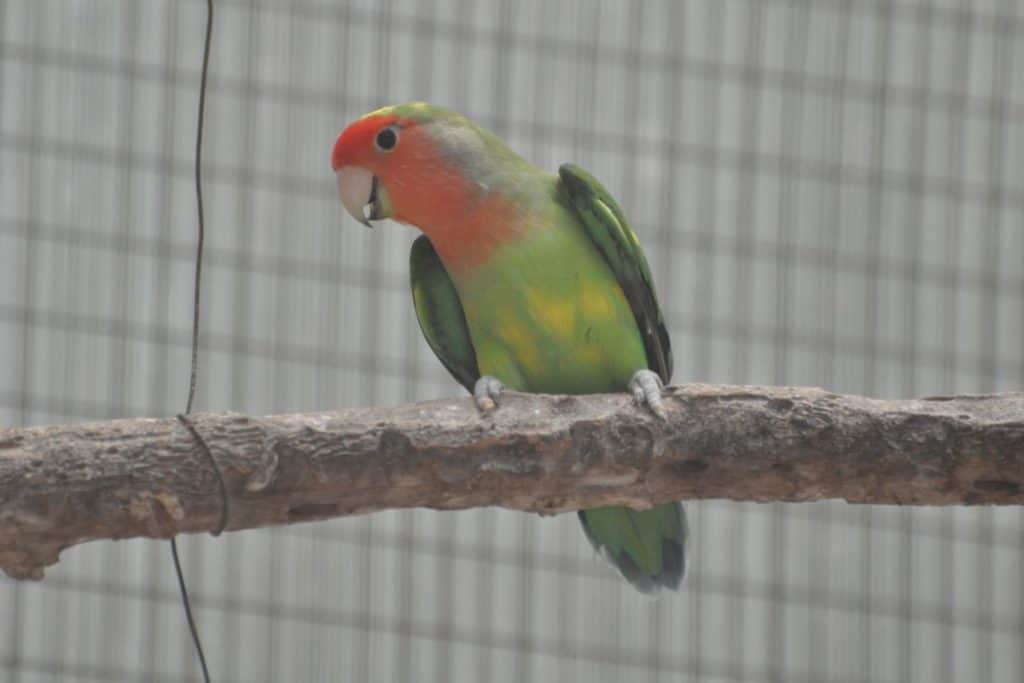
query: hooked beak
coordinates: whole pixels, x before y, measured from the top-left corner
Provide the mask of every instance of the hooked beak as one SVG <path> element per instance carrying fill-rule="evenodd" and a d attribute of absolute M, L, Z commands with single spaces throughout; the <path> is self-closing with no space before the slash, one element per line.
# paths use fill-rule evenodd
<path fill-rule="evenodd" d="M 357 221 L 368 227 L 372 227 L 370 221 L 386 219 L 391 215 L 391 208 L 386 191 L 375 175 L 368 170 L 359 166 L 342 166 L 337 171 L 338 194 L 347 212 Z"/>

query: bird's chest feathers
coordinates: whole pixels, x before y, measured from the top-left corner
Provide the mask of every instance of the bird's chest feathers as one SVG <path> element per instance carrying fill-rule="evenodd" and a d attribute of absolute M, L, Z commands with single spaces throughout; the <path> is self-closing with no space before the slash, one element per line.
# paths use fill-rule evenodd
<path fill-rule="evenodd" d="M 620 390 L 631 373 L 645 362 L 634 317 L 618 284 L 603 263 L 585 248 L 566 244 L 551 244 L 558 249 L 513 249 L 496 254 L 491 264 L 457 283 L 481 372 L 496 376 L 514 389 L 550 392 L 580 392 Z"/>

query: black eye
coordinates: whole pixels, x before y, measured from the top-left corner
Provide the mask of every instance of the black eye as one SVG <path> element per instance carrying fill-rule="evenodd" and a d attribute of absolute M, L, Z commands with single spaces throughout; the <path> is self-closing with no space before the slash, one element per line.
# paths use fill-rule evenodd
<path fill-rule="evenodd" d="M 384 128 L 377 133 L 375 140 L 375 145 L 382 151 L 390 151 L 395 147 L 398 141 L 398 135 L 397 130 L 392 126 Z"/>

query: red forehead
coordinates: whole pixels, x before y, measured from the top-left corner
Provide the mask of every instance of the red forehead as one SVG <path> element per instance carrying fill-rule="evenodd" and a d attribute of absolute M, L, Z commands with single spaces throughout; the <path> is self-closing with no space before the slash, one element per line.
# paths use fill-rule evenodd
<path fill-rule="evenodd" d="M 362 159 L 373 147 L 373 140 L 380 129 L 394 123 L 404 123 L 397 114 L 391 113 L 365 117 L 357 120 L 344 129 L 337 139 L 332 154 L 332 167 L 335 171 L 346 162 L 352 162 Z"/>

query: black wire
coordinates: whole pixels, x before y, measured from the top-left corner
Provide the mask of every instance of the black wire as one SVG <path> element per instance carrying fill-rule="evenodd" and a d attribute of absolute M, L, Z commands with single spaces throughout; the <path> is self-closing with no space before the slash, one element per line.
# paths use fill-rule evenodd
<path fill-rule="evenodd" d="M 207 81 L 213 22 L 213 0 L 207 0 L 207 17 L 201 75 L 198 108 L 194 174 L 198 216 L 198 238 L 195 268 L 193 308 L 193 323 L 190 378 L 185 416 L 191 412 L 194 399 L 197 380 L 200 309 L 201 270 L 205 231 L 201 179 L 201 155 Z M 187 622 L 201 668 L 204 682 L 209 683 L 211 680 L 202 644 L 192 612 L 188 593 L 175 538 L 170 540 L 173 561 Z"/>
<path fill-rule="evenodd" d="M 220 496 L 222 502 L 220 518 L 217 527 L 211 531 L 211 535 L 218 536 L 226 529 L 230 514 L 230 499 L 227 493 L 226 484 L 219 466 L 213 456 L 209 446 L 200 434 L 190 419 L 184 414 L 178 414 L 177 417 L 196 441 L 200 449 L 210 463 L 216 475 Z"/>
<path fill-rule="evenodd" d="M 172 538 L 170 542 L 173 561 L 188 625 L 203 674 L 204 683 L 210 683 L 211 680 L 198 630 L 192 612 L 188 593 L 182 569 L 177 546 L 176 539 Z"/>
<path fill-rule="evenodd" d="M 205 100 L 213 22 L 213 0 L 207 0 L 207 18 L 198 107 L 194 173 L 198 216 L 198 238 L 196 256 L 194 283 L 193 322 L 190 381 L 185 413 L 187 416 L 191 411 L 195 394 L 197 378 L 199 325 L 200 321 L 200 303 L 201 271 L 205 232 L 203 203 L 201 181 L 201 158 L 205 105 Z"/>

